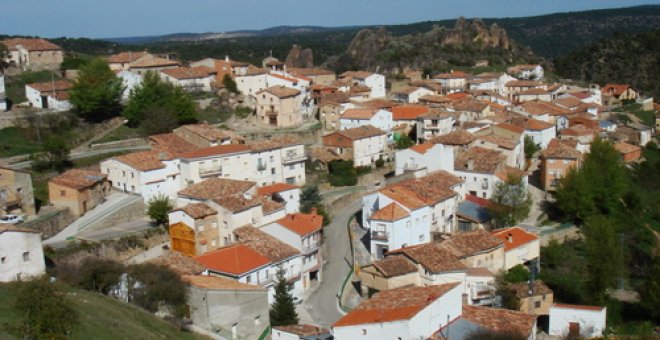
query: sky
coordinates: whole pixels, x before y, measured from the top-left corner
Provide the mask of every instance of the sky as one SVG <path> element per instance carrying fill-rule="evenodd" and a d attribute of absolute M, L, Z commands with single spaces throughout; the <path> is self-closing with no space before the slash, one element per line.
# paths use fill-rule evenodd
<path fill-rule="evenodd" d="M 651 1 L 647 0 L 276 0 L 50 0 L 28 0 L 10 1 L 0 1 L 0 34 L 23 35 L 35 35 L 49 38 L 61 36 L 99 38 L 141 36 L 180 33 L 222 32 L 246 29 L 260 29 L 283 25 L 297 26 L 302 25 L 329 26 L 399 24 L 430 20 L 452 19 L 461 16 L 471 18 L 514 17 L 603 8 L 616 8 L 647 4 L 660 4 L 660 0 Z"/>

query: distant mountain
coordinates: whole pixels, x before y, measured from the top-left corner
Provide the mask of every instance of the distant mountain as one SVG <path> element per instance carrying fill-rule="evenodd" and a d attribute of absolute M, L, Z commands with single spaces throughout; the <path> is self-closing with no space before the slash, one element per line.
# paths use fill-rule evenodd
<path fill-rule="evenodd" d="M 660 83 L 657 78 L 660 73 L 660 29 L 649 32 L 636 34 L 620 33 L 603 39 L 597 43 L 572 52 L 555 60 L 555 66 L 558 73 L 565 77 L 603 84 L 608 83 L 628 83 L 643 93 L 656 97 L 660 96 Z"/>

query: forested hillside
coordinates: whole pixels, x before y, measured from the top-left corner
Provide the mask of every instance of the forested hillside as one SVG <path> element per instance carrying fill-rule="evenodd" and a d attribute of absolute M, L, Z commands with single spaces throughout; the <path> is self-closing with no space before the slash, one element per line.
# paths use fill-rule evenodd
<path fill-rule="evenodd" d="M 635 88 L 646 94 L 656 97 L 660 96 L 660 82 L 657 77 L 660 73 L 660 28 L 650 32 L 638 34 L 620 33 L 604 39 L 595 44 L 572 52 L 555 60 L 555 66 L 558 73 L 565 77 L 603 84 L 608 83 L 630 83 Z"/>

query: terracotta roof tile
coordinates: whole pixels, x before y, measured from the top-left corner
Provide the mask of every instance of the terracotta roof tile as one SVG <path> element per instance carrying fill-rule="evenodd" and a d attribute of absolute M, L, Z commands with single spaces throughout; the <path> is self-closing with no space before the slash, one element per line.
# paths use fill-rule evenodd
<path fill-rule="evenodd" d="M 151 145 L 154 150 L 164 151 L 172 155 L 178 156 L 183 153 L 190 152 L 199 149 L 197 146 L 176 135 L 173 133 L 164 133 L 166 134 L 161 134 L 149 136 L 149 138 Z"/>
<path fill-rule="evenodd" d="M 505 123 L 501 123 L 494 126 L 514 132 L 518 134 L 522 134 L 524 133 L 524 129 L 519 126 L 514 125 L 514 124 Z"/>
<path fill-rule="evenodd" d="M 276 331 L 281 331 L 289 333 L 294 334 L 300 337 L 310 337 L 319 335 L 328 334 L 329 331 L 316 326 L 311 325 L 307 324 L 303 324 L 300 325 L 276 326 L 272 328 Z"/>
<path fill-rule="evenodd" d="M 429 107 L 423 106 L 406 105 L 404 106 L 396 106 L 391 109 L 393 118 L 393 120 L 416 120 L 420 116 L 425 114 L 429 112 Z"/>
<path fill-rule="evenodd" d="M 340 78 L 350 78 L 361 79 L 365 79 L 375 73 L 373 73 L 365 71 L 347 71 L 339 75 Z"/>
<path fill-rule="evenodd" d="M 435 144 L 428 142 L 427 143 L 419 144 L 413 146 L 409 148 L 411 150 L 416 152 L 420 154 L 425 154 L 429 149 L 433 148 L 436 144 Z"/>
<path fill-rule="evenodd" d="M 477 112 L 481 112 L 485 110 L 489 105 L 483 102 L 476 100 L 468 99 L 466 100 L 462 100 L 453 102 L 452 105 L 455 111 Z"/>
<path fill-rule="evenodd" d="M 197 67 L 181 67 L 165 69 L 160 72 L 174 78 L 180 80 L 206 78 L 216 73 L 213 69 L 203 66 Z"/>
<path fill-rule="evenodd" d="M 553 308 L 576 309 L 582 310 L 595 311 L 599 312 L 606 308 L 607 307 L 597 306 L 584 305 L 564 304 L 559 304 L 557 303 L 552 305 Z"/>
<path fill-rule="evenodd" d="M 492 231 L 492 235 L 500 239 L 504 242 L 504 251 L 510 251 L 519 247 L 537 240 L 539 240 L 539 237 L 532 233 L 526 231 L 519 227 L 512 227 Z M 509 238 L 511 239 L 509 242 Z"/>
<path fill-rule="evenodd" d="M 368 120 L 372 118 L 380 109 L 374 108 L 349 108 L 341 114 L 340 119 L 353 119 Z"/>
<path fill-rule="evenodd" d="M 67 187 L 79 190 L 89 187 L 102 182 L 107 178 L 107 175 L 101 173 L 96 171 L 85 170 L 79 169 L 71 169 L 51 179 L 50 182 Z"/>
<path fill-rule="evenodd" d="M 529 284 L 526 280 L 526 282 L 515 283 L 509 284 L 508 288 L 513 291 L 515 295 L 518 299 L 522 299 L 530 296 L 529 291 Z M 535 280 L 533 284 L 533 292 L 532 296 L 537 296 L 542 295 L 551 294 L 554 292 L 546 285 L 545 285 L 543 281 L 539 280 Z"/>
<path fill-rule="evenodd" d="M 514 150 L 519 143 L 509 138 L 503 137 L 493 133 L 477 137 L 479 140 L 491 143 L 496 145 L 501 148 L 510 150 Z"/>
<path fill-rule="evenodd" d="M 627 89 L 631 87 L 629 84 L 607 84 L 603 86 L 602 91 L 603 94 L 609 94 L 611 93 L 617 96 L 618 96 L 624 93 Z"/>
<path fill-rule="evenodd" d="M 379 192 L 384 195 L 390 198 L 400 204 L 404 206 L 410 210 L 416 210 L 427 206 L 427 203 L 421 199 L 417 197 L 414 192 L 407 188 L 400 186 L 393 186 L 380 190 Z"/>
<path fill-rule="evenodd" d="M 496 171 L 495 175 L 501 180 L 507 182 L 511 177 L 516 178 L 521 178 L 527 175 L 527 173 L 523 170 L 506 165 L 504 165 L 504 166 Z"/>
<path fill-rule="evenodd" d="M 478 267 L 476 268 L 468 268 L 465 270 L 467 276 L 484 277 L 495 277 L 495 274 L 488 269 L 484 267 Z"/>
<path fill-rule="evenodd" d="M 458 184 L 463 183 L 462 179 L 446 171 L 441 170 L 432 172 L 423 177 L 410 179 L 399 182 L 388 187 L 397 189 L 401 194 L 408 195 L 408 199 L 403 202 L 416 202 L 412 200 L 418 200 L 429 205 L 434 205 L 449 198 L 456 196 L 458 194 L 451 189 Z M 416 204 L 412 204 L 414 207 Z M 401 203 L 405 205 L 402 201 Z"/>
<path fill-rule="evenodd" d="M 143 151 L 131 153 L 124 155 L 116 157 L 114 159 L 131 167 L 137 170 L 142 171 L 148 171 L 160 169 L 165 168 L 165 164 L 161 161 L 165 160 L 170 159 L 170 155 L 165 152 L 153 150 Z"/>
<path fill-rule="evenodd" d="M 419 267 L 405 256 L 388 256 L 383 259 L 372 262 L 371 265 L 386 278 L 394 277 L 417 272 Z"/>
<path fill-rule="evenodd" d="M 205 289 L 230 290 L 249 290 L 264 291 L 265 289 L 261 286 L 243 283 L 235 280 L 222 277 L 214 276 L 190 275 L 181 276 L 183 281 L 192 286 Z"/>
<path fill-rule="evenodd" d="M 425 287 L 410 287 L 393 289 L 380 291 L 370 298 L 362 303 L 335 323 L 332 327 L 353 326 L 363 324 L 383 323 L 401 320 L 408 320 L 417 314 L 446 293 L 460 285 L 460 283 L 449 283 L 451 284 L 436 285 Z"/>
<path fill-rule="evenodd" d="M 373 126 L 368 125 L 358 127 L 344 130 L 336 132 L 351 140 L 357 140 L 382 135 L 386 135 L 385 132 Z"/>
<path fill-rule="evenodd" d="M 473 147 L 459 154 L 455 157 L 454 166 L 456 170 L 491 174 L 495 174 L 498 169 L 504 165 L 505 161 L 505 157 L 499 151 L 487 149 L 479 147 Z"/>
<path fill-rule="evenodd" d="M 298 145 L 302 145 L 303 143 L 299 138 L 290 135 L 286 136 L 275 137 L 267 140 L 261 140 L 252 142 L 248 145 L 252 148 L 253 152 L 260 152 L 277 149 L 283 148 L 289 146 Z"/>
<path fill-rule="evenodd" d="M 283 86 L 273 86 L 262 90 L 257 93 L 258 94 L 262 92 L 267 92 L 279 98 L 285 98 L 292 97 L 296 96 L 300 94 L 300 91 L 292 88 L 290 88 Z"/>
<path fill-rule="evenodd" d="M 505 84 L 505 87 L 539 87 L 545 85 L 542 83 L 537 81 L 519 80 L 512 80 L 514 81 L 510 81 Z"/>
<path fill-rule="evenodd" d="M 178 252 L 169 251 L 163 255 L 147 262 L 168 267 L 180 275 L 198 275 L 202 273 L 206 268 L 192 258 L 184 255 Z"/>
<path fill-rule="evenodd" d="M 200 219 L 209 216 L 213 215 L 217 215 L 217 212 L 204 203 L 192 203 L 183 207 L 175 209 L 175 211 L 182 211 L 188 215 L 195 219 Z"/>
<path fill-rule="evenodd" d="M 148 53 L 144 51 L 137 51 L 135 52 L 124 52 L 117 54 L 112 55 L 107 57 L 107 59 L 106 59 L 108 63 L 129 63 L 134 61 L 146 55 Z"/>
<path fill-rule="evenodd" d="M 449 250 L 439 243 L 433 242 L 420 245 L 412 246 L 393 250 L 387 253 L 387 257 L 403 255 L 415 263 L 419 264 L 426 270 L 432 273 L 441 273 L 446 271 L 463 270 L 467 267 Z"/>
<path fill-rule="evenodd" d="M 24 48 L 29 51 L 39 51 L 58 50 L 62 50 L 61 47 L 44 39 L 38 38 L 14 38 L 1 41 L 9 50 L 16 50 L 16 46 L 20 45 Z"/>
<path fill-rule="evenodd" d="M 477 136 L 465 130 L 461 129 L 457 129 L 447 134 L 438 136 L 436 136 L 429 141 L 435 144 L 452 145 L 467 145 L 473 142 L 477 139 Z"/>
<path fill-rule="evenodd" d="M 262 256 L 274 263 L 278 263 L 292 257 L 301 254 L 298 250 L 274 237 L 250 225 L 244 226 L 234 230 L 237 241 L 243 244 Z"/>
<path fill-rule="evenodd" d="M 566 115 L 572 112 L 568 109 L 564 108 L 551 103 L 536 101 L 531 101 L 520 104 L 520 107 L 524 112 L 533 115 L 544 115 L 546 114 L 554 116 L 561 115 Z"/>
<path fill-rule="evenodd" d="M 503 241 L 498 238 L 493 236 L 488 232 L 483 230 L 460 233 L 458 233 L 446 240 L 439 243 L 444 248 L 450 250 L 456 257 L 463 258 L 471 256 L 475 254 L 499 247 L 503 245 Z"/>
<path fill-rule="evenodd" d="M 218 197 L 224 197 L 244 193 L 256 185 L 254 182 L 234 180 L 221 178 L 212 178 L 192 185 L 178 192 L 178 195 L 200 200 L 212 199 Z"/>
<path fill-rule="evenodd" d="M 210 270 L 220 272 L 234 276 L 238 276 L 255 270 L 261 267 L 271 264 L 269 259 L 245 244 L 236 244 L 217 249 L 199 256 L 194 257 L 194 260 Z"/>
<path fill-rule="evenodd" d="M 277 223 L 302 237 L 312 234 L 321 230 L 323 226 L 323 216 L 319 215 L 315 213 L 310 214 L 300 213 L 296 213 L 292 214 L 289 214 L 285 217 L 277 221 Z"/>
<path fill-rule="evenodd" d="M 393 202 L 373 213 L 369 219 L 372 220 L 390 221 L 394 221 L 410 216 L 408 212 L 396 203 Z"/>
<path fill-rule="evenodd" d="M 448 103 L 453 101 L 445 96 L 439 95 L 424 95 L 419 98 L 420 101 L 439 104 Z"/>
<path fill-rule="evenodd" d="M 32 88 L 40 92 L 52 92 L 69 91 L 73 87 L 73 83 L 71 81 L 63 79 L 64 80 L 58 80 L 50 82 L 32 83 L 25 85 Z"/>
<path fill-rule="evenodd" d="M 225 130 L 221 130 L 207 124 L 202 123 L 200 124 L 192 124 L 184 125 L 176 129 L 175 130 L 175 135 L 177 130 L 186 130 L 191 132 L 209 141 L 214 143 L 222 141 L 230 140 L 235 141 L 240 141 L 244 139 L 233 132 Z"/>
<path fill-rule="evenodd" d="M 567 97 L 559 98 L 553 101 L 555 104 L 568 109 L 574 109 L 580 106 L 583 102 L 577 98 L 572 96 L 571 97 Z"/>
<path fill-rule="evenodd" d="M 561 130 L 559 135 L 566 136 L 587 136 L 594 135 L 597 133 L 595 130 L 588 128 L 581 124 L 578 124 Z"/>
<path fill-rule="evenodd" d="M 614 148 L 619 152 L 623 154 L 634 152 L 643 150 L 638 146 L 634 145 L 624 142 L 621 142 L 614 144 Z"/>
<path fill-rule="evenodd" d="M 531 336 L 536 321 L 536 315 L 528 314 L 516 311 L 478 306 L 471 306 L 464 303 L 462 317 L 465 319 L 494 332 L 506 332 L 513 331 L 525 337 Z"/>
<path fill-rule="evenodd" d="M 317 68 L 290 68 L 289 71 L 290 72 L 295 75 L 300 75 L 310 77 L 324 75 L 335 75 L 335 72 L 323 69 Z"/>
<path fill-rule="evenodd" d="M 544 158 L 574 159 L 582 159 L 583 157 L 582 153 L 578 151 L 573 147 L 566 145 L 563 140 L 553 139 L 549 143 L 547 148 L 541 152 L 541 157 Z M 573 140 L 571 141 L 578 142 Z"/>
<path fill-rule="evenodd" d="M 274 194 L 286 191 L 297 189 L 300 189 L 296 186 L 291 184 L 283 183 L 273 183 L 275 184 L 259 187 L 257 190 L 259 196 L 271 196 Z"/>
<path fill-rule="evenodd" d="M 162 58 L 157 57 L 147 54 L 142 57 L 130 63 L 129 66 L 131 68 L 146 68 L 157 67 L 178 66 L 179 62 Z"/>
<path fill-rule="evenodd" d="M 399 105 L 398 103 L 390 100 L 384 99 L 374 99 L 366 101 L 361 101 L 353 102 L 357 107 L 368 108 L 370 108 L 389 109 Z"/>

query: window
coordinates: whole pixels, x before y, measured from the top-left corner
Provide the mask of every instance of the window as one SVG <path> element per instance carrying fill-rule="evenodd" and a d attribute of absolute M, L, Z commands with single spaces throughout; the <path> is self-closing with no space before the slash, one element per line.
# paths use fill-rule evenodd
<path fill-rule="evenodd" d="M 26 262 L 30 261 L 30 253 L 28 252 L 24 252 L 22 256 L 23 256 L 23 261 Z"/>
<path fill-rule="evenodd" d="M 419 241 L 424 241 L 425 237 L 423 234 L 419 236 Z"/>
<path fill-rule="evenodd" d="M 276 169 L 275 168 L 271 168 L 271 174 L 276 174 Z"/>
<path fill-rule="evenodd" d="M 251 275 L 249 275 L 246 277 L 246 281 L 247 283 L 251 283 Z"/>
<path fill-rule="evenodd" d="M 367 330 L 366 329 L 362 329 L 362 333 L 363 335 L 367 335 Z"/>
<path fill-rule="evenodd" d="M 66 191 L 64 190 L 60 190 L 60 196 L 65 196 L 66 195 Z"/>
<path fill-rule="evenodd" d="M 131 178 L 134 178 L 135 177 L 133 172 L 131 172 Z"/>
<path fill-rule="evenodd" d="M 3 256 L 0 260 L 0 263 L 4 264 L 5 262 L 6 264 L 6 257 Z"/>
<path fill-rule="evenodd" d="M 539 308 L 541 307 L 541 303 L 540 301 L 536 301 L 534 304 L 534 308 L 538 309 Z"/>

